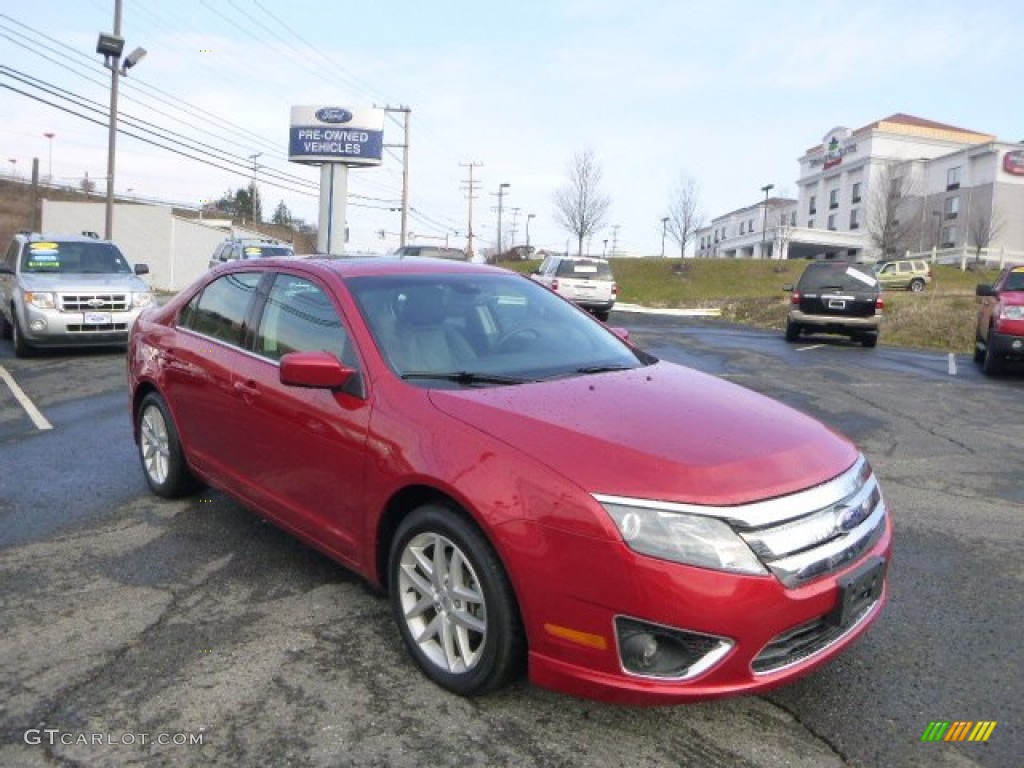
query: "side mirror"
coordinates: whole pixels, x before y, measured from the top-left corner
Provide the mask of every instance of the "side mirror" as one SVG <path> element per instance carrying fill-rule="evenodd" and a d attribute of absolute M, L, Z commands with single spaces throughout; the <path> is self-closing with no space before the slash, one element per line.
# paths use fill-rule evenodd
<path fill-rule="evenodd" d="M 320 351 L 314 352 L 295 352 L 284 355 L 280 362 L 280 380 L 284 385 L 322 389 L 336 389 L 342 387 L 353 375 L 354 369 L 344 366 L 331 353 Z"/>
<path fill-rule="evenodd" d="M 976 296 L 983 297 L 990 297 L 996 295 L 994 288 L 991 284 L 979 284 L 976 288 Z"/>
<path fill-rule="evenodd" d="M 145 274 L 149 274 L 150 271 L 148 265 L 144 263 L 139 263 L 134 265 L 134 275 L 140 276 Z"/>

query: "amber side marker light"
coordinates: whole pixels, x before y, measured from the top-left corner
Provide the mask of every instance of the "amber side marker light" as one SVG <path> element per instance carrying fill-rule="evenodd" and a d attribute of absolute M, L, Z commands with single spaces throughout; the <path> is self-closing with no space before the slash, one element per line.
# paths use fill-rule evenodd
<path fill-rule="evenodd" d="M 606 650 L 608 646 L 606 638 L 600 635 L 585 632 L 554 624 L 545 623 L 544 628 L 548 633 L 556 637 L 588 647 L 600 650 Z"/>

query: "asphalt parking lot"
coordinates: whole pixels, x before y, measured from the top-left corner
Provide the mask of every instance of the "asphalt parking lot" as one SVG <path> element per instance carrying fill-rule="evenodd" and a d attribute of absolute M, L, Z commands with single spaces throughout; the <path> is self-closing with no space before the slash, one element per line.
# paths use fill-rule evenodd
<path fill-rule="evenodd" d="M 42 430 L 5 382 L 0 382 L 0 709 L 0 766 L 228 765 L 479 766 L 931 766 L 1012 768 L 1024 754 L 1021 656 L 1024 543 L 1024 375 L 983 378 L 967 357 L 886 348 L 868 350 L 839 341 L 786 345 L 780 335 L 732 327 L 718 321 L 617 313 L 611 323 L 630 328 L 633 340 L 661 357 L 706 370 L 790 403 L 851 436 L 871 458 L 895 518 L 896 540 L 889 609 L 861 642 L 830 666 L 771 694 L 667 708 L 623 708 L 565 697 L 522 683 L 491 696 L 467 701 L 427 683 L 406 656 L 384 600 L 346 571 L 212 490 L 174 503 L 156 499 L 146 489 L 130 437 L 124 361 L 117 353 L 54 353 L 16 361 L 7 342 L 0 342 L 0 364 L 52 428 Z M 986 743 L 923 743 L 920 738 L 931 721 L 996 721 Z"/>

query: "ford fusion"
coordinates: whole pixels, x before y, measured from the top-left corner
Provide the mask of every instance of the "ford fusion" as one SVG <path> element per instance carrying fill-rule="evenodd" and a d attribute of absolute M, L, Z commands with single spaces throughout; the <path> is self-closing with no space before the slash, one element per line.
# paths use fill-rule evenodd
<path fill-rule="evenodd" d="M 537 282 L 497 268 L 439 259 L 274 259 L 238 263 L 208 274 L 166 304 L 146 310 L 132 329 L 129 354 L 131 414 L 144 476 L 155 494 L 174 498 L 211 484 L 385 591 L 409 655 L 430 680 L 461 695 L 484 694 L 526 673 L 533 683 L 579 696 L 636 704 L 672 703 L 766 689 L 805 674 L 844 651 L 878 616 L 886 600 L 892 525 L 879 485 L 866 458 L 845 438 L 800 412 L 718 378 L 656 359 Z"/>

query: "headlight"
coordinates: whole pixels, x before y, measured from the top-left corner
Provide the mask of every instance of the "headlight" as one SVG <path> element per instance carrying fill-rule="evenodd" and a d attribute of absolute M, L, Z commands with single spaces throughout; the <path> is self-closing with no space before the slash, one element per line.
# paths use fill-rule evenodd
<path fill-rule="evenodd" d="M 636 552 L 654 557 L 699 567 L 750 574 L 766 574 L 767 570 L 743 540 L 724 522 L 715 518 L 653 508 L 613 503 L 605 501 L 602 505 L 614 521 L 625 543 Z"/>
<path fill-rule="evenodd" d="M 55 309 L 55 294 L 51 292 L 35 292 L 25 291 L 24 298 L 25 303 L 41 309 Z"/>
<path fill-rule="evenodd" d="M 1003 319 L 1010 320 L 1024 320 L 1024 306 L 1011 305 L 1013 306 L 1003 306 L 1000 314 Z"/>
<path fill-rule="evenodd" d="M 132 294 L 132 301 L 133 307 L 140 308 L 148 306 L 152 303 L 152 293 L 148 292 L 137 292 Z"/>

